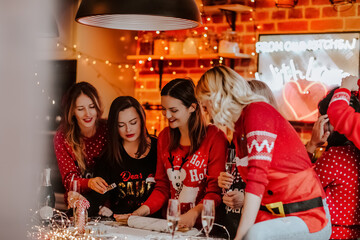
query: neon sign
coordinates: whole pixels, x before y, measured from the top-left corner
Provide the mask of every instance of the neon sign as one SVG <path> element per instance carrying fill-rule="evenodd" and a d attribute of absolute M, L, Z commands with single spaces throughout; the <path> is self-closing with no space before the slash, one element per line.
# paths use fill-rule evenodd
<path fill-rule="evenodd" d="M 358 39 L 354 38 L 352 40 L 340 39 L 323 39 L 303 41 L 284 41 L 286 42 L 278 41 L 272 41 L 256 42 L 256 53 L 262 53 L 283 52 L 281 51 L 290 52 L 315 51 L 320 50 L 350 50 L 354 49 L 357 43 Z"/>
<path fill-rule="evenodd" d="M 305 34 L 283 35 L 260 35 L 260 41 L 256 43 L 256 50 L 259 54 L 258 71 L 255 75 L 256 79 L 263 81 L 268 84 L 274 94 L 279 106 L 279 110 L 288 120 L 295 121 L 315 121 L 317 118 L 317 104 L 326 94 L 331 89 L 340 85 L 342 78 L 349 74 L 355 75 L 359 75 L 359 41 L 360 33 L 339 33 L 335 34 Z"/>

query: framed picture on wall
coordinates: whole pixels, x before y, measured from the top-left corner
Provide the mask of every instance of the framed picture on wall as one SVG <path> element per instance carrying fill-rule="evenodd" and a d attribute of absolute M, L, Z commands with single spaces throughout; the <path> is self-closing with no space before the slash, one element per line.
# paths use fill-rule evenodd
<path fill-rule="evenodd" d="M 259 40 L 256 44 L 256 50 L 258 54 L 258 71 L 255 78 L 268 84 L 275 96 L 279 106 L 279 110 L 286 119 L 290 121 L 307 122 L 312 122 L 316 121 L 318 116 L 317 105 L 320 100 L 326 95 L 328 91 L 341 84 L 341 79 L 349 74 L 359 76 L 359 41 L 360 33 L 356 32 L 351 32 L 347 33 L 296 34 L 274 35 L 260 35 Z"/>

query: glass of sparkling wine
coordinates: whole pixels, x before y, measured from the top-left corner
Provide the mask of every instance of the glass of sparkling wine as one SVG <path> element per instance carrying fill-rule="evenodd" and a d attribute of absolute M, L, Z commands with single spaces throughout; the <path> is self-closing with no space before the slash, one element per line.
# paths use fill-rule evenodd
<path fill-rule="evenodd" d="M 174 234 L 178 227 L 178 223 L 180 219 L 180 202 L 176 199 L 169 199 L 168 203 L 167 214 L 167 219 L 169 232 L 172 234 L 172 239 L 174 239 Z"/>
<path fill-rule="evenodd" d="M 209 234 L 212 228 L 214 223 L 215 213 L 215 207 L 214 200 L 205 199 L 203 202 L 203 208 L 201 216 L 202 220 L 202 225 L 207 239 L 209 238 Z"/>
<path fill-rule="evenodd" d="M 235 162 L 234 163 L 235 157 L 235 149 L 231 148 L 228 148 L 226 163 L 226 167 L 225 165 L 226 171 L 227 173 L 231 174 L 231 172 Z"/>

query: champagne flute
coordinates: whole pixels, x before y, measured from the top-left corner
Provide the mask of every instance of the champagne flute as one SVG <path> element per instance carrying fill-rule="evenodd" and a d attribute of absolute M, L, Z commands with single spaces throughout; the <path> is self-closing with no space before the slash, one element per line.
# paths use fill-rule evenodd
<path fill-rule="evenodd" d="M 207 239 L 209 238 L 209 234 L 212 228 L 214 223 L 215 213 L 215 207 L 214 200 L 206 199 L 203 202 L 203 207 L 201 217 L 202 221 L 202 225 Z"/>
<path fill-rule="evenodd" d="M 176 199 L 169 199 L 168 203 L 167 214 L 167 219 L 169 232 L 172 234 L 172 239 L 174 239 L 174 234 L 178 227 L 178 223 L 180 219 L 180 202 Z"/>
<path fill-rule="evenodd" d="M 235 149 L 233 148 L 228 148 L 227 154 L 226 165 L 225 164 L 226 172 L 230 174 L 233 169 L 235 157 Z"/>

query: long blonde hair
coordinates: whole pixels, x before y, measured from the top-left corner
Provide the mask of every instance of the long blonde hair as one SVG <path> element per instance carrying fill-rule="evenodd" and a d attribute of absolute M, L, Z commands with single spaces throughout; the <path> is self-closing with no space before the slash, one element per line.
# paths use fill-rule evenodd
<path fill-rule="evenodd" d="M 196 87 L 196 95 L 200 101 L 210 100 L 212 107 L 210 114 L 211 114 L 215 125 L 219 126 L 223 125 L 227 126 L 230 130 L 234 131 L 234 124 L 240 116 L 243 109 L 245 107 L 250 103 L 263 101 L 264 102 L 268 102 L 265 97 L 254 93 L 245 79 L 232 69 L 225 66 L 216 66 L 204 73 L 201 77 Z"/>
<path fill-rule="evenodd" d="M 278 109 L 278 105 L 276 101 L 275 97 L 272 92 L 268 85 L 265 82 L 254 79 L 247 82 L 249 84 L 252 91 L 257 94 L 264 96 L 272 106 L 276 109 Z"/>
<path fill-rule="evenodd" d="M 72 85 L 64 97 L 62 102 L 63 106 L 63 116 L 59 128 L 64 134 L 67 142 L 73 150 L 74 155 L 82 174 L 84 174 L 86 170 L 86 166 L 85 157 L 86 157 L 83 140 L 81 134 L 80 128 L 77 122 L 75 115 L 76 99 L 82 94 L 84 94 L 90 98 L 94 104 L 97 113 L 96 126 L 98 126 L 98 122 L 102 114 L 101 105 L 100 99 L 96 89 L 90 84 L 86 82 L 79 82 L 79 83 Z"/>

